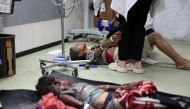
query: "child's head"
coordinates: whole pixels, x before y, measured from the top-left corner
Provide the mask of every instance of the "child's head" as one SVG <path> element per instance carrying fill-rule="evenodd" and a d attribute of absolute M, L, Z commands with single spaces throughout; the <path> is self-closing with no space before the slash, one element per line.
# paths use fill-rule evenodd
<path fill-rule="evenodd" d="M 70 48 L 70 53 L 69 53 L 71 60 L 85 60 L 86 58 L 86 53 L 88 49 L 85 43 L 81 43 L 77 44 L 74 46 Z"/>
<path fill-rule="evenodd" d="M 59 79 L 60 78 L 50 77 L 41 77 L 38 81 L 37 86 L 36 84 L 36 89 L 39 93 L 43 95 L 49 93 L 49 92 L 53 92 L 53 93 L 57 94 L 62 90 L 63 90 L 67 87 L 71 85 L 72 84 L 68 81 Z"/>

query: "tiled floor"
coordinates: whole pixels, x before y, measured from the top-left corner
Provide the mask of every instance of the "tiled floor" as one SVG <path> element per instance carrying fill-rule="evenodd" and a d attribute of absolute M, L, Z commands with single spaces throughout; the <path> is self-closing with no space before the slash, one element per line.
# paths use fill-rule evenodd
<path fill-rule="evenodd" d="M 90 70 L 86 70 L 82 68 L 79 68 L 79 77 L 95 80 L 112 82 L 119 83 L 123 83 L 136 81 L 143 80 L 150 80 L 154 81 L 159 91 L 162 91 L 170 93 L 188 96 L 190 96 L 190 71 L 180 70 L 175 69 L 175 67 L 174 62 L 162 53 L 157 49 L 155 49 L 157 55 L 156 55 L 155 59 L 161 63 L 153 65 L 144 64 L 145 72 L 144 74 L 135 74 L 131 72 L 125 73 L 118 73 L 107 69 L 107 66 L 98 66 L 98 68 L 91 68 Z M 51 54 L 47 54 L 51 52 L 49 51 L 61 50 L 61 45 L 60 45 L 25 56 L 16 59 L 16 75 L 15 75 L 11 77 L 0 79 L 0 89 L 30 89 L 35 90 L 35 85 L 39 77 L 42 76 L 41 73 L 39 63 L 39 59 L 46 59 L 51 60 L 55 55 Z M 170 42 L 175 49 L 184 57 L 190 60 L 190 43 L 177 42 L 171 41 Z M 74 42 L 72 43 L 67 43 L 65 44 L 66 52 L 65 52 L 67 55 L 69 47 L 78 42 Z M 66 70 L 67 74 L 70 74 L 71 70 Z M 86 43 L 89 45 L 94 45 L 91 43 Z"/>

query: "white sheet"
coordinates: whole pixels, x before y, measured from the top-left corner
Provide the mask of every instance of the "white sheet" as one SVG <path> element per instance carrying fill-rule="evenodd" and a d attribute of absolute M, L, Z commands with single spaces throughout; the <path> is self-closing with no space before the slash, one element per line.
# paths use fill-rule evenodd
<path fill-rule="evenodd" d="M 154 29 L 162 34 L 165 38 L 172 39 L 178 39 L 183 40 L 190 39 L 190 4 L 190 0 L 157 0 L 154 6 L 154 22 L 153 20 Z"/>

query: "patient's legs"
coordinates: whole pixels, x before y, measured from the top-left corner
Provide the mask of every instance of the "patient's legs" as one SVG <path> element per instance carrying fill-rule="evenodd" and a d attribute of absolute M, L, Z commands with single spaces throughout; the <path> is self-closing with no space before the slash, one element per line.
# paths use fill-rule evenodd
<path fill-rule="evenodd" d="M 156 45 L 159 50 L 160 50 L 169 57 L 175 62 L 177 70 L 178 69 L 189 69 L 190 67 L 190 61 L 184 58 L 177 53 L 172 47 L 159 33 L 155 32 L 154 32 L 152 33 L 151 33 L 148 37 L 150 45 Z"/>

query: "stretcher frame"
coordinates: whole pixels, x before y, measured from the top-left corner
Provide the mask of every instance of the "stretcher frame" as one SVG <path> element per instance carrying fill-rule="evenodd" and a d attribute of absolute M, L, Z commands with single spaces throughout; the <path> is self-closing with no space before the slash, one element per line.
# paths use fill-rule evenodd
<path fill-rule="evenodd" d="M 91 61 L 89 60 L 85 60 L 71 61 L 69 60 L 61 62 L 58 62 L 46 60 L 40 60 L 42 59 L 39 60 L 40 64 L 41 72 L 43 76 L 48 76 L 50 74 L 48 70 L 49 69 L 57 66 L 60 67 L 68 67 L 74 70 L 72 72 L 71 74 L 73 74 L 71 75 L 77 77 L 78 75 L 78 67 L 77 67 L 72 64 L 79 64 L 84 63 L 87 65 L 83 67 L 87 68 L 88 67 L 85 67 L 89 65 Z M 49 64 L 51 65 L 46 65 Z"/>

